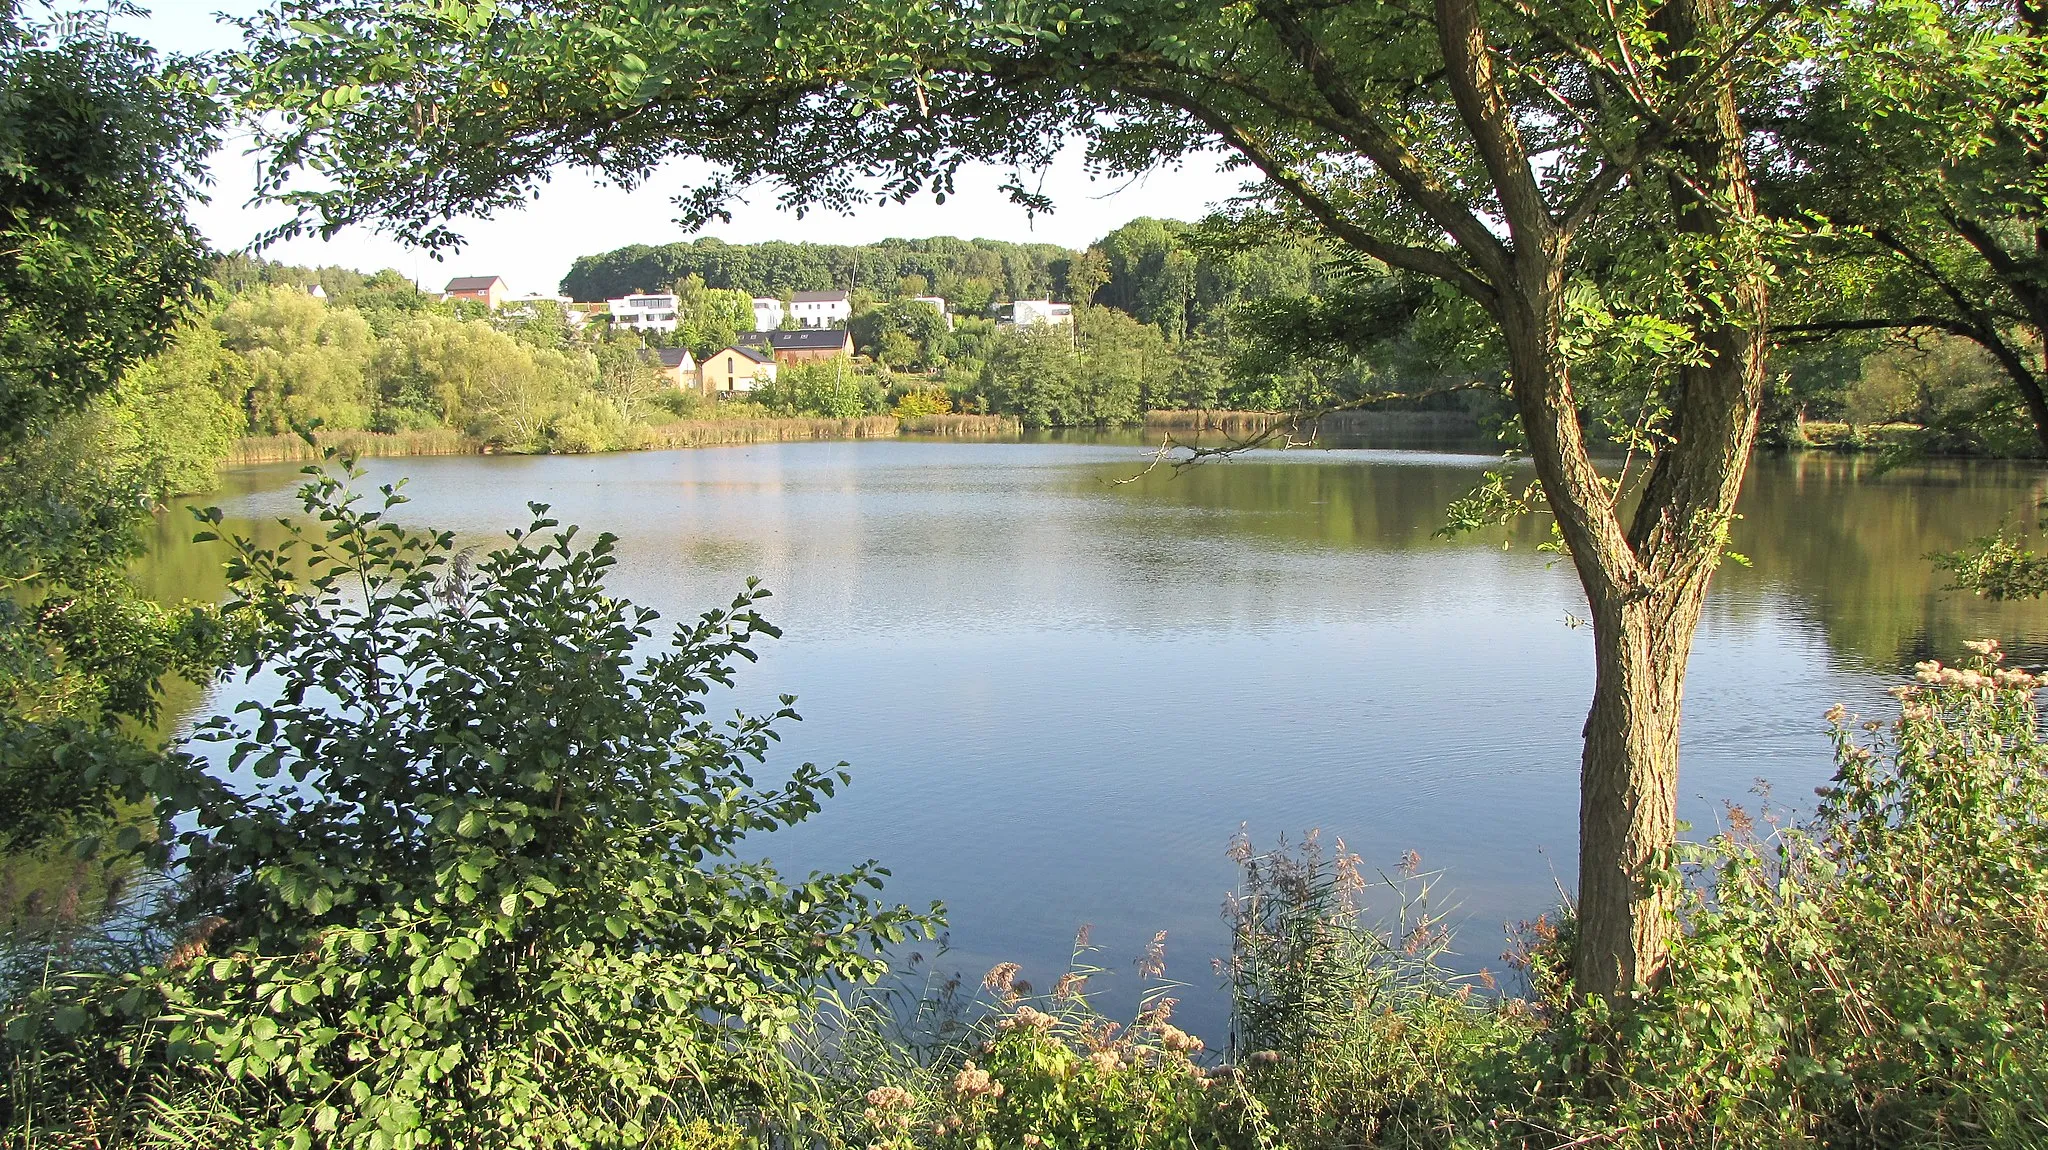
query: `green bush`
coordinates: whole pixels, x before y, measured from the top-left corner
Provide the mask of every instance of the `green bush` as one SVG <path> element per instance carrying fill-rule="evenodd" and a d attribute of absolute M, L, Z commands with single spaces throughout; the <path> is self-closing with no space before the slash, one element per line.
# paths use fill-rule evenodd
<path fill-rule="evenodd" d="M 706 695 L 775 630 L 759 615 L 756 586 L 655 646 L 655 614 L 604 594 L 612 538 L 581 546 L 536 507 L 533 527 L 473 562 L 444 534 L 415 534 L 388 519 L 404 498 L 392 487 L 370 507 L 339 478 L 321 474 L 302 491 L 313 526 L 274 550 L 235 540 L 231 613 L 258 623 L 239 670 L 277 677 L 276 696 L 200 725 L 190 745 L 219 751 L 217 774 L 186 774 L 158 809 L 176 847 L 184 938 L 159 964 L 131 975 L 56 977 L 12 1007 L 5 1030 L 15 1128 L 45 1139 L 147 1133 L 146 1141 L 383 1147 L 637 1145 L 676 1116 L 675 1098 L 748 1095 L 821 981 L 877 976 L 879 948 L 928 927 L 931 920 L 873 900 L 885 872 L 871 864 L 794 881 L 736 856 L 742 837 L 804 820 L 847 776 L 805 764 L 777 785 L 754 779 L 790 710 L 720 722 L 707 718 Z"/>

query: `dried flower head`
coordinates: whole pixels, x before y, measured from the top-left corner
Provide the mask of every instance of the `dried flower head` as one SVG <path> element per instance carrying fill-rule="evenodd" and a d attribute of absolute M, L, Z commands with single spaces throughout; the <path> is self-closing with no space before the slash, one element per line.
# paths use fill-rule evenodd
<path fill-rule="evenodd" d="M 1167 932 L 1161 929 L 1155 936 L 1144 952 L 1136 961 L 1139 976 L 1141 980 L 1163 978 L 1165 971 L 1165 956 Z"/>
<path fill-rule="evenodd" d="M 1089 1054 L 1089 1060 L 1098 1072 L 1104 1075 L 1112 1075 L 1118 1072 L 1124 1064 L 1120 1053 L 1114 1050 L 1099 1050 Z"/>
<path fill-rule="evenodd" d="M 1050 1032 L 1055 1026 L 1057 1020 L 1051 1015 L 1037 1010 L 1029 1006 L 1021 1006 L 1015 1014 L 999 1020 L 997 1024 L 998 1028 L 1005 1031 L 1022 1030 L 1044 1033 Z"/>
<path fill-rule="evenodd" d="M 1191 1055 L 1200 1052 L 1204 1047 L 1203 1042 L 1198 1038 L 1171 1025 L 1163 1025 L 1160 1029 L 1160 1042 L 1162 1047 L 1170 1052 Z"/>
<path fill-rule="evenodd" d="M 1004 962 L 992 967 L 984 977 L 982 986 L 1005 1000 L 1013 1000 L 1017 995 L 1015 989 L 1015 979 L 1021 968 L 1019 964 L 1014 962 Z"/>
<path fill-rule="evenodd" d="M 1003 1084 L 991 1078 L 987 1071 L 976 1067 L 972 1061 L 967 1061 L 954 1078 L 952 1086 L 956 1094 L 968 1099 L 984 1097 L 994 1098 L 1001 1097 L 1004 1091 Z"/>
<path fill-rule="evenodd" d="M 889 1085 L 873 1089 L 865 1095 L 866 1102 L 871 1106 L 882 1111 L 911 1109 L 914 1101 L 911 1095 L 901 1087 Z"/>
<path fill-rule="evenodd" d="M 1061 1002 L 1070 1002 L 1080 998 L 1089 976 L 1071 971 L 1060 977 L 1053 990 L 1054 1000 Z"/>

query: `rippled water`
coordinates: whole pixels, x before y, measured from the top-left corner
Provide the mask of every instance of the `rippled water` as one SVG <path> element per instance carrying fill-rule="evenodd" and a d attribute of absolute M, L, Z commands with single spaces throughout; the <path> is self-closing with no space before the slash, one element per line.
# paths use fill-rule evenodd
<path fill-rule="evenodd" d="M 1542 528 L 1449 543 L 1432 537 L 1447 501 L 1471 488 L 1490 456 L 1443 451 L 1303 450 L 1142 476 L 1143 448 L 1115 442 L 778 444 L 595 457 L 371 460 L 374 482 L 410 475 L 410 518 L 485 544 L 542 500 L 561 518 L 621 537 L 615 590 L 676 618 L 722 602 L 751 574 L 775 590 L 769 613 L 786 631 L 729 702 L 753 707 L 792 691 L 806 720 L 786 733 L 787 760 L 849 761 L 856 783 L 807 826 L 762 840 L 762 850 L 793 870 L 876 857 L 895 869 L 894 897 L 949 904 L 953 968 L 971 975 L 1010 958 L 1043 986 L 1062 970 L 1073 931 L 1086 922 L 1128 990 L 1133 958 L 1157 929 L 1169 931 L 1168 974 L 1189 981 L 1182 1016 L 1213 1034 L 1222 1018 L 1208 962 L 1227 942 L 1218 909 L 1234 875 L 1224 847 L 1242 823 L 1260 843 L 1315 827 L 1390 870 L 1404 850 L 1419 851 L 1456 926 L 1460 965 L 1497 967 L 1505 923 L 1546 911 L 1574 881 L 1577 749 L 1592 678 L 1591 632 L 1569 625 L 1584 603 L 1568 567 L 1535 550 Z M 1942 463 L 1878 474 L 1867 461 L 1809 454 L 1758 461 L 1733 543 L 1754 565 L 1724 569 L 1702 627 L 1688 684 L 1681 813 L 1703 828 L 1762 777 L 1796 808 L 1829 771 L 1821 713 L 1835 701 L 1882 714 L 1882 688 L 1916 657 L 1955 655 L 1964 637 L 2048 638 L 2041 608 L 1990 606 L 1947 591 L 1924 556 L 2033 513 L 2045 476 L 2031 465 Z M 217 553 L 185 543 L 185 523 L 169 520 L 144 575 L 161 595 L 217 595 Z M 216 500 L 245 532 L 294 510 L 295 467 L 241 470 Z"/>

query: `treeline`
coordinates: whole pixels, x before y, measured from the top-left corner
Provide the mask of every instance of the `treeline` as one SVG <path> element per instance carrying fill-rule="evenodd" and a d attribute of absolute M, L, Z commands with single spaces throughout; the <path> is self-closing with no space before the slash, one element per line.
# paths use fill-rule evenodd
<path fill-rule="evenodd" d="M 477 305 L 444 302 L 419 291 L 395 271 L 364 275 L 337 268 L 307 269 L 230 259 L 220 268 L 219 289 L 202 319 L 181 334 L 173 354 L 150 360 L 145 369 L 172 377 L 180 386 L 209 388 L 222 404 L 221 417 L 236 435 L 273 435 L 315 425 L 334 430 L 398 432 L 457 428 L 483 444 L 510 451 L 593 451 L 634 445 L 634 426 L 689 415 L 700 403 L 693 393 L 664 384 L 646 350 L 631 333 L 575 333 L 559 308 L 543 304 L 517 317 L 492 316 Z"/>
<path fill-rule="evenodd" d="M 855 347 L 885 378 L 869 395 L 904 387 L 899 373 L 916 373 L 951 411 L 1016 415 L 1029 427 L 1128 424 L 1150 408 L 1188 407 L 1281 410 L 1335 403 L 1421 381 L 1420 391 L 1446 373 L 1467 379 L 1472 366 L 1415 354 L 1413 307 L 1310 341 L 1296 335 L 1297 312 L 1356 289 L 1361 281 L 1393 283 L 1382 270 L 1346 262 L 1316 241 L 1225 226 L 1140 217 L 1081 250 L 945 238 L 852 246 L 776 243 L 735 245 L 709 239 L 658 247 L 634 246 L 578 259 L 561 288 L 576 298 L 605 298 L 638 291 L 673 291 L 682 298 L 683 327 L 674 338 L 703 352 L 703 334 L 728 335 L 734 321 L 701 322 L 699 315 L 731 312 L 744 298 L 832 288 L 849 291 Z M 1076 304 L 1073 328 L 1017 329 L 997 320 L 1001 305 L 1019 298 L 1050 298 Z M 1505 414 L 1495 396 L 1465 393 L 1393 405 L 1468 408 L 1489 421 Z M 779 409 L 801 414 L 843 414 L 847 390 L 842 373 L 835 411 L 804 406 L 787 387 L 766 398 Z M 953 324 L 916 299 L 944 298 Z"/>
<path fill-rule="evenodd" d="M 598 301 L 637 292 L 665 291 L 694 275 L 710 288 L 778 298 L 797 291 L 847 290 L 878 299 L 902 295 L 943 295 L 956 311 L 977 315 L 999 300 L 1064 296 L 1069 292 L 1068 270 L 1075 253 L 1058 246 L 945 237 L 850 246 L 782 242 L 736 245 L 710 238 L 658 246 L 633 245 L 576 260 L 559 287 L 576 300 Z"/>

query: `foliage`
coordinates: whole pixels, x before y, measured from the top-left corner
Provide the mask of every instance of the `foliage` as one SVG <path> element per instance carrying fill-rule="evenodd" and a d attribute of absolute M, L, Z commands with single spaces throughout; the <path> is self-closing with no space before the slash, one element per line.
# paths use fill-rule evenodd
<path fill-rule="evenodd" d="M 904 419 L 919 419 L 931 416 L 949 414 L 952 410 L 951 399 L 944 390 L 936 388 L 906 390 L 895 402 L 891 409 L 892 414 Z"/>
<path fill-rule="evenodd" d="M 857 345 L 889 368 L 929 372 L 943 367 L 950 355 L 952 340 L 944 317 L 932 304 L 912 299 L 892 301 L 856 316 L 848 326 Z"/>
<path fill-rule="evenodd" d="M 1902 0 L 1869 0 L 1847 6 L 1817 6 L 1801 24 L 1803 65 L 1764 86 L 1757 99 L 1770 109 L 1774 131 L 1763 141 L 1773 154 L 1763 189 L 1776 211 L 1822 220 L 1811 245 L 1824 262 L 1788 302 L 1785 330 L 1853 336 L 1860 332 L 1941 333 L 1976 342 L 1985 352 L 2042 449 L 2048 451 L 2048 369 L 2039 351 L 2048 322 L 2048 114 L 2048 15 L 2038 3 L 1968 2 L 1934 5 Z"/>
<path fill-rule="evenodd" d="M 129 367 L 166 345 L 201 291 L 207 246 L 182 213 L 204 179 L 202 160 L 214 146 L 223 112 L 191 59 L 159 56 L 140 40 L 108 30 L 108 14 L 72 14 L 47 24 L 26 19 L 22 0 L 0 3 L 0 441 L 21 438 L 36 420 L 69 412 L 115 386 Z"/>
<path fill-rule="evenodd" d="M 751 399 L 769 414 L 780 416 L 815 416 L 843 419 L 857 418 L 889 410 L 885 386 L 871 374 L 861 371 L 843 359 L 786 363 L 779 368 L 775 381 L 755 386 Z"/>
<path fill-rule="evenodd" d="M 146 796 L 146 775 L 162 765 L 154 734 L 166 677 L 207 678 L 224 650 L 217 613 L 196 604 L 161 605 L 141 595 L 127 578 L 126 565 L 140 550 L 140 529 L 158 502 L 173 494 L 208 487 L 239 426 L 239 416 L 220 395 L 222 383 L 232 377 L 232 364 L 208 329 L 187 328 L 166 352 L 131 369 L 113 390 L 90 401 L 83 410 L 41 420 L 34 436 L 0 450 L 0 852 L 49 843 L 73 844 L 89 858 L 99 835 L 122 828 L 124 808 Z M 135 846 L 136 829 L 126 826 L 121 846 Z"/>
<path fill-rule="evenodd" d="M 314 527 L 296 526 L 278 549 L 234 541 L 232 613 L 257 622 L 238 669 L 276 678 L 276 695 L 200 724 L 186 750 L 218 754 L 220 771 L 165 790 L 158 809 L 179 863 L 185 941 L 162 963 L 128 976 L 60 978 L 16 1006 L 6 1032 L 14 1075 L 39 1075 L 39 1123 L 52 1131 L 146 1120 L 148 1111 L 96 1110 L 110 1083 L 136 1080 L 174 1113 L 257 1143 L 395 1146 L 536 1146 L 637 1144 L 687 1096 L 753 1088 L 759 1067 L 821 981 L 870 979 L 882 969 L 877 951 L 932 921 L 871 898 L 885 872 L 872 864 L 792 882 L 736 855 L 744 838 L 803 820 L 848 777 L 805 764 L 779 784 L 754 780 L 791 708 L 723 723 L 708 717 L 706 696 L 775 631 L 757 611 L 766 592 L 754 587 L 654 647 L 654 613 L 606 595 L 602 580 L 615 561 L 609 535 L 583 546 L 536 507 L 534 526 L 474 561 L 445 534 L 417 534 L 391 522 L 404 497 L 391 486 L 366 506 L 350 479 L 316 470 L 301 494 Z"/>
<path fill-rule="evenodd" d="M 941 237 L 850 246 L 782 242 L 736 245 L 710 238 L 658 246 L 635 245 L 577 259 L 562 282 L 562 290 L 579 299 L 607 299 L 635 291 L 662 289 L 695 276 L 708 288 L 732 290 L 747 297 L 781 298 L 791 292 L 888 285 L 901 297 L 932 294 L 945 298 L 955 311 L 977 316 L 996 298 L 1043 298 L 1055 290 L 1056 270 L 1068 253 L 1057 246 Z M 901 291 L 903 282 L 913 278 L 923 280 L 921 291 Z"/>

